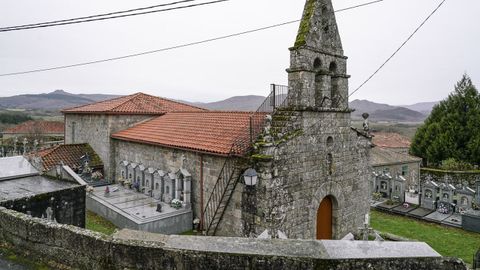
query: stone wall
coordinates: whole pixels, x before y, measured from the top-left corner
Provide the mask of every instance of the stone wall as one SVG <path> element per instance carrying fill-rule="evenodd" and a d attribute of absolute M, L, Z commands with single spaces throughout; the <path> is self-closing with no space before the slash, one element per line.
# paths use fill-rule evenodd
<path fill-rule="evenodd" d="M 421 180 L 423 181 L 430 180 L 434 181 L 439 184 L 439 183 L 443 183 L 447 182 L 454 185 L 465 185 L 465 184 L 471 188 L 475 189 L 476 185 L 476 181 L 480 181 L 480 173 L 476 172 L 453 172 L 436 170 L 424 169 L 422 167 L 421 174 Z"/>
<path fill-rule="evenodd" d="M 135 232 L 129 237 L 112 237 L 67 225 L 63 225 L 29 217 L 20 213 L 0 207 L 0 241 L 8 245 L 15 252 L 43 262 L 61 264 L 64 269 L 185 269 L 323 269 L 373 269 L 466 270 L 465 265 L 459 260 L 442 258 L 424 243 L 415 243 L 373 242 L 283 240 L 275 239 L 271 240 L 236 238 L 177 236 L 158 235 Z"/>
<path fill-rule="evenodd" d="M 57 222 L 64 224 L 69 224 L 84 228 L 85 226 L 85 197 L 86 193 L 85 186 L 79 186 L 53 192 L 41 194 L 31 197 L 25 197 L 20 199 L 0 202 L 0 206 L 20 212 L 29 213 L 34 217 L 42 217 L 47 218 L 47 208 L 51 208 L 51 213 Z"/>
<path fill-rule="evenodd" d="M 182 166 L 191 174 L 192 180 L 191 184 L 192 192 L 192 198 L 193 216 L 200 218 L 200 209 L 204 208 L 217 180 L 225 161 L 225 157 L 218 156 L 152 145 L 131 142 L 113 139 L 114 157 L 116 174 L 120 175 L 121 168 L 120 163 L 125 160 L 131 162 L 142 164 L 146 167 L 150 167 L 168 172 L 176 173 Z M 243 186 L 238 184 L 230 202 L 226 210 L 224 218 L 220 225 L 217 235 L 236 236 L 242 235 L 241 218 L 241 199 Z M 201 159 L 203 159 L 204 206 L 201 206 L 200 199 L 200 176 L 202 168 L 201 163 Z"/>
<path fill-rule="evenodd" d="M 112 161 L 110 158 L 111 148 L 111 140 L 110 136 L 114 133 L 132 126 L 137 123 L 153 117 L 148 115 L 117 115 L 95 114 L 65 114 L 65 144 L 80 143 L 89 143 L 102 160 L 104 164 L 104 170 L 107 180 L 113 180 L 113 172 L 111 171 Z"/>
<path fill-rule="evenodd" d="M 283 232 L 290 238 L 316 239 L 317 221 L 317 211 L 322 200 L 329 195 L 333 202 L 333 238 L 338 240 L 350 232 L 356 232 L 364 220 L 365 214 L 369 212 L 369 184 L 370 168 L 368 163 L 369 141 L 350 128 L 350 114 L 346 113 L 303 111 L 296 111 L 294 116 L 290 116 L 283 131 L 282 138 L 274 138 L 274 143 L 259 142 L 258 154 L 253 156 L 259 158 L 272 157 L 272 160 L 257 160 L 256 169 L 259 173 L 259 182 L 256 188 L 258 207 L 254 218 L 246 213 L 245 220 L 255 220 L 254 229 L 257 235 L 267 228 L 274 233 L 278 230 Z"/>

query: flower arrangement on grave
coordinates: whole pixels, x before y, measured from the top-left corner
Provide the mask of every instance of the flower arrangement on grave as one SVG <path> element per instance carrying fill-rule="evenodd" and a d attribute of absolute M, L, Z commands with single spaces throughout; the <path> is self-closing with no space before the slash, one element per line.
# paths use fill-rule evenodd
<path fill-rule="evenodd" d="M 103 174 L 99 171 L 98 170 L 94 172 L 94 174 L 93 172 L 91 176 L 93 180 L 101 180 L 103 178 Z"/>
<path fill-rule="evenodd" d="M 181 201 L 177 199 L 173 199 L 170 203 L 170 206 L 173 208 L 178 209 L 182 207 L 182 203 Z"/>
<path fill-rule="evenodd" d="M 383 197 L 381 193 L 380 192 L 376 192 L 372 194 L 372 196 L 373 200 L 378 201 L 380 201 L 382 198 Z"/>
<path fill-rule="evenodd" d="M 437 210 L 440 213 L 444 214 L 448 214 L 449 212 L 449 211 L 448 207 L 444 204 L 440 204 L 440 205 Z"/>

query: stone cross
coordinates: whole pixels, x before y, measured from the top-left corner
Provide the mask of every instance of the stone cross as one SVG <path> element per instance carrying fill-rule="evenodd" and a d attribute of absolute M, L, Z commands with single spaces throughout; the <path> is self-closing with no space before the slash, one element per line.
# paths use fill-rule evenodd
<path fill-rule="evenodd" d="M 368 134 L 369 130 L 369 124 L 368 120 L 369 114 L 367 113 L 363 113 L 362 116 L 364 120 L 363 127 L 364 131 Z"/>
<path fill-rule="evenodd" d="M 24 138 L 23 143 L 23 155 L 27 154 L 26 153 L 26 146 L 28 142 L 27 138 Z"/>
<path fill-rule="evenodd" d="M 370 217 L 369 214 L 366 214 L 365 217 L 365 221 L 363 225 L 363 227 L 359 228 L 359 230 L 361 233 L 364 241 L 368 241 L 368 237 L 370 233 L 373 233 L 373 229 L 369 226 L 370 221 Z"/>
<path fill-rule="evenodd" d="M 35 139 L 33 145 L 33 151 L 36 152 L 37 150 L 37 148 L 38 144 L 39 144 L 37 139 Z"/>
<path fill-rule="evenodd" d="M 15 152 L 13 154 L 15 155 L 17 151 L 17 144 L 18 140 L 17 137 L 14 137 L 14 141 L 13 139 L 14 144 L 14 148 L 13 152 Z"/>

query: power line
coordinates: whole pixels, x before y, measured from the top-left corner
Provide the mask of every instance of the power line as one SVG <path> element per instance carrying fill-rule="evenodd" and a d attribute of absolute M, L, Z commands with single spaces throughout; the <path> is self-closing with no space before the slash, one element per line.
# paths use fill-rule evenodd
<path fill-rule="evenodd" d="M 78 20 L 70 19 L 64 20 L 64 22 L 45 24 L 40 23 L 40 24 L 32 26 L 18 27 L 17 28 L 13 27 L 8 28 L 4 29 L 4 28 L 0 29 L 0 32 L 5 32 L 25 30 L 32 29 L 50 27 L 66 25 L 84 23 L 88 22 L 99 21 L 128 17 L 155 13 L 183 9 L 213 4 L 230 1 L 231 0 L 214 0 L 216 1 L 205 2 L 203 3 L 193 4 L 177 7 L 162 9 L 158 10 L 148 11 L 141 12 L 128 14 L 118 15 L 106 17 L 93 18 Z"/>
<path fill-rule="evenodd" d="M 104 59 L 72 64 L 53 67 L 48 68 L 36 69 L 26 71 L 7 73 L 0 74 L 0 77 L 20 75 L 41 72 L 77 67 L 107 62 L 114 61 L 146 55 L 151 54 L 173 50 L 216 41 L 230 38 L 248 34 L 266 30 L 300 22 L 300 20 L 294 20 L 259 28 L 236 33 L 222 36 L 184 44 L 153 50 L 121 56 Z M 377 0 L 357 6 L 358 7 L 380 2 L 384 0 Z M 354 8 L 352 7 L 336 11 L 334 12 L 340 12 Z"/>
<path fill-rule="evenodd" d="M 197 1 L 195 0 L 182 0 L 184 1 L 180 1 L 162 4 L 145 7 L 138 8 L 126 10 L 107 13 L 92 15 L 67 19 L 58 20 L 39 23 L 28 24 L 12 26 L 4 27 L 0 27 L 0 30 L 12 29 L 28 27 L 32 26 L 36 26 L 50 24 L 66 22 L 79 20 L 95 18 L 114 15 L 119 14 L 134 12 L 144 10 L 150 9 L 167 6 L 179 4 L 188 2 Z"/>
<path fill-rule="evenodd" d="M 352 95 L 358 91 L 374 77 L 401 49 L 410 41 L 413 37 L 426 23 L 440 8 L 446 1 L 447 0 L 443 0 L 427 17 L 413 32 L 400 46 L 379 68 L 371 75 L 358 87 L 347 97 L 351 97 Z"/>

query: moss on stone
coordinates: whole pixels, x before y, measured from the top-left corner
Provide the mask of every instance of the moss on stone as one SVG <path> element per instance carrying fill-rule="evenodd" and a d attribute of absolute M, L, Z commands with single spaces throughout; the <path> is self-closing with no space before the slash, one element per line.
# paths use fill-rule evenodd
<path fill-rule="evenodd" d="M 259 161 L 268 161 L 273 159 L 273 156 L 269 155 L 259 154 L 254 154 L 250 157 L 254 160 Z"/>
<path fill-rule="evenodd" d="M 300 23 L 299 29 L 296 40 L 294 46 L 296 48 L 306 44 L 306 38 L 310 30 L 310 20 L 314 13 L 315 4 L 315 0 L 308 0 L 305 9 L 302 19 Z"/>

